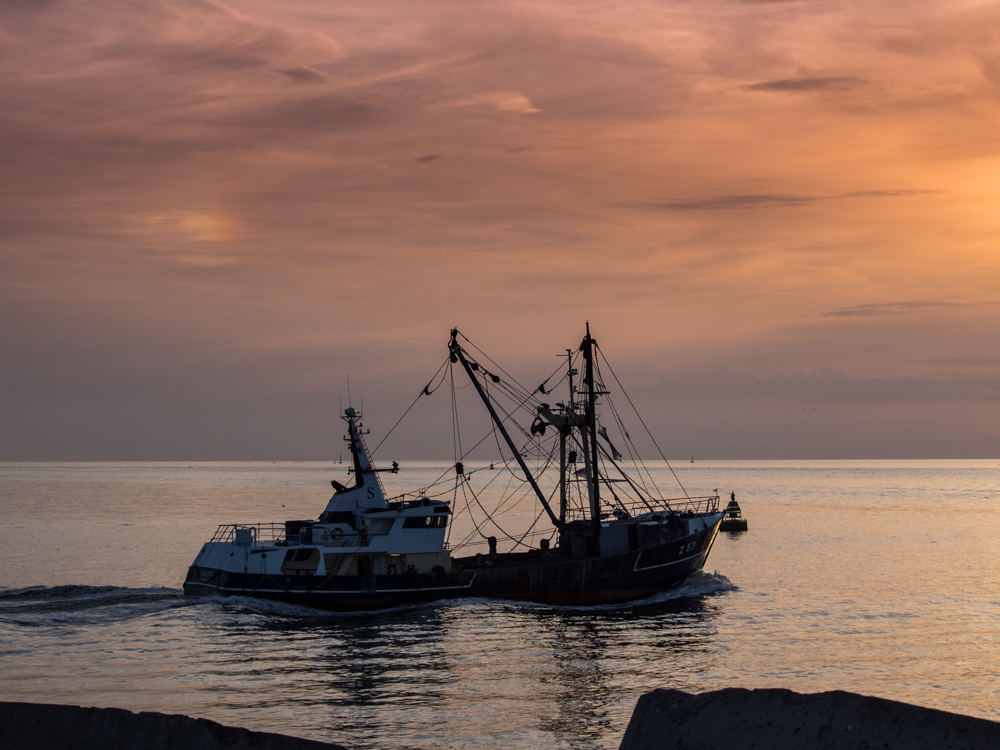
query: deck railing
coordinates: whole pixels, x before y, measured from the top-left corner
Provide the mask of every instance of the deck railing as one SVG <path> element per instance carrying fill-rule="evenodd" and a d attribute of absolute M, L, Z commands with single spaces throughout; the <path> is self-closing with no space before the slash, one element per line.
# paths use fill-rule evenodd
<path fill-rule="evenodd" d="M 384 536 L 388 530 L 377 533 L 371 533 L 363 540 L 356 532 L 342 537 L 322 538 L 323 531 L 315 530 L 311 527 L 302 530 L 298 533 L 286 534 L 285 524 L 279 523 L 257 523 L 255 524 L 227 524 L 219 525 L 214 535 L 210 541 L 214 543 L 227 543 L 255 547 L 283 546 L 304 544 L 309 545 L 320 545 L 326 547 L 368 547 L 374 537 Z"/>
<path fill-rule="evenodd" d="M 601 514 L 602 520 L 617 519 L 623 520 L 648 518 L 661 514 L 675 513 L 695 515 L 717 512 L 719 508 L 719 495 L 711 496 L 654 499 L 650 498 L 643 500 L 632 498 L 621 499 L 617 502 L 604 502 Z M 584 520 L 589 519 L 589 508 L 572 508 L 567 510 L 567 521 Z"/>
<path fill-rule="evenodd" d="M 255 524 L 227 524 L 219 525 L 211 541 L 215 543 L 233 543 L 248 546 L 272 546 L 284 542 L 285 532 L 284 523 L 257 523 Z"/>

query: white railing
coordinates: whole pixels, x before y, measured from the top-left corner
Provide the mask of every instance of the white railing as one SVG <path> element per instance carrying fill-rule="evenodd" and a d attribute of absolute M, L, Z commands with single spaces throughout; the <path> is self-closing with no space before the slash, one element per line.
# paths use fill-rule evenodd
<path fill-rule="evenodd" d="M 258 523 L 256 524 L 225 524 L 219 526 L 211 540 L 214 543 L 233 543 L 248 546 L 272 546 L 284 542 L 285 532 L 284 523 Z"/>

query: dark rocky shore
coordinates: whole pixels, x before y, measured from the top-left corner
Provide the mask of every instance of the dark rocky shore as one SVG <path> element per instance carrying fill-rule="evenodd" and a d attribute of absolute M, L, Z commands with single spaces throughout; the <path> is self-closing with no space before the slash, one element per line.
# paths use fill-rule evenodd
<path fill-rule="evenodd" d="M 841 691 L 805 695 L 782 689 L 746 690 L 733 688 L 695 695 L 673 690 L 657 690 L 640 697 L 621 744 L 621 750 L 856 750 L 966 750 L 1000 747 L 1000 723 Z M 224 726 L 208 720 L 150 712 L 134 713 L 126 710 L 26 703 L 0 703 L 0 749 L 18 750 L 344 750 L 341 746 L 280 735 Z M 395 743 L 388 737 L 382 747 L 391 748 Z M 448 737 L 441 737 L 441 747 L 449 747 Z"/>
<path fill-rule="evenodd" d="M 209 720 L 150 712 L 135 713 L 119 708 L 88 708 L 73 706 L 0 702 L 0 747 L 4 750 L 345 750 L 342 746 L 222 725 Z"/>
<path fill-rule="evenodd" d="M 1000 747 L 1000 723 L 842 691 L 803 694 L 781 689 L 746 689 L 733 688 L 696 695 L 674 690 L 656 690 L 639 698 L 619 750 L 743 750 L 968 750 Z"/>

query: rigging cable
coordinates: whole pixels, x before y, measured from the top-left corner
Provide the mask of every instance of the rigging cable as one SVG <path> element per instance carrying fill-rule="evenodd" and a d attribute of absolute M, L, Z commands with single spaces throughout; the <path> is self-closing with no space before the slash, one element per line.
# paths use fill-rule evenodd
<path fill-rule="evenodd" d="M 629 457 L 630 462 L 637 475 L 639 484 L 626 474 L 616 462 L 612 461 L 621 475 L 627 482 L 641 496 L 645 495 L 654 498 L 653 494 L 646 485 L 646 477 L 662 500 L 662 496 L 649 470 L 642 461 L 617 409 L 609 395 L 606 401 L 609 407 L 624 441 Z"/>
<path fill-rule="evenodd" d="M 370 453 L 370 457 L 374 459 L 376 453 L 381 446 L 412 409 L 420 398 L 425 395 L 429 396 L 438 389 L 444 380 L 443 375 L 441 381 L 433 390 L 430 390 L 430 386 L 448 363 L 447 357 L 430 381 L 411 404 L 388 432 Z"/>
<path fill-rule="evenodd" d="M 473 523 L 476 532 L 482 538 L 487 538 L 481 527 L 488 521 L 501 532 L 504 538 L 513 541 L 516 546 L 528 546 L 522 541 L 533 533 L 533 529 L 545 511 L 541 511 L 532 524 L 520 538 L 516 538 L 497 523 L 495 516 L 502 512 L 511 510 L 527 498 L 535 496 L 533 492 L 522 492 L 521 496 L 515 500 L 514 493 L 508 494 L 512 482 L 520 479 L 511 471 L 508 479 L 507 488 L 502 494 L 502 500 L 492 512 L 486 509 L 468 483 L 463 483 L 463 494 L 466 490 L 486 517 L 479 524 L 471 513 L 471 505 L 465 498 L 470 511 L 470 519 Z M 471 533 L 455 546 L 457 550 L 468 545 L 475 534 Z M 553 460 L 552 453 L 539 473 L 544 473 Z M 554 496 L 558 486 L 553 489 L 549 501 Z"/>
<path fill-rule="evenodd" d="M 631 400 L 607 359 L 603 357 L 603 352 L 601 352 L 602 357 L 609 368 L 616 382 L 629 403 L 640 422 L 653 443 L 662 459 L 666 464 L 686 498 L 690 500 L 690 496 L 678 477 L 670 463 L 665 457 L 663 453 L 649 429 Z"/>

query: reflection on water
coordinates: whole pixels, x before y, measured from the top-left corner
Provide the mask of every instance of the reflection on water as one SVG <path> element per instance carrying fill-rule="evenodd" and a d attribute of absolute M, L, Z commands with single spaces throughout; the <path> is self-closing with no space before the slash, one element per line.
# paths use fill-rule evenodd
<path fill-rule="evenodd" d="M 662 684 L 683 685 L 711 659 L 718 612 L 711 596 L 667 595 L 630 607 L 566 609 L 482 600 L 435 604 L 367 614 L 333 615 L 248 600 L 219 600 L 204 604 L 196 641 L 208 644 L 198 676 L 202 705 L 224 714 L 233 711 L 267 718 L 272 731 L 278 722 L 291 734 L 316 737 L 355 747 L 385 747 L 386 736 L 398 739 L 400 747 L 427 747 L 449 736 L 469 747 L 528 746 L 600 747 L 613 744 L 640 693 Z M 724 578 L 705 576 L 702 587 L 726 588 Z"/>
<path fill-rule="evenodd" d="M 540 681 L 551 690 L 554 715 L 540 720 L 539 729 L 558 736 L 572 747 L 595 745 L 609 734 L 613 720 L 623 707 L 631 710 L 632 701 L 622 706 L 621 692 L 631 695 L 645 683 L 650 688 L 661 683 L 647 668 L 655 662 L 655 672 L 667 674 L 672 682 L 689 670 L 701 668 L 699 654 L 707 654 L 709 643 L 717 634 L 712 622 L 714 611 L 702 598 L 681 598 L 636 606 L 628 609 L 597 612 L 585 611 L 548 611 L 535 613 L 540 629 L 551 645 L 553 671 Z"/>

